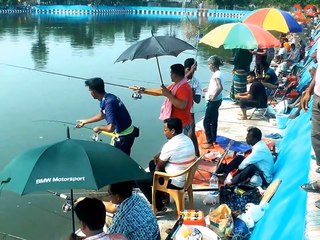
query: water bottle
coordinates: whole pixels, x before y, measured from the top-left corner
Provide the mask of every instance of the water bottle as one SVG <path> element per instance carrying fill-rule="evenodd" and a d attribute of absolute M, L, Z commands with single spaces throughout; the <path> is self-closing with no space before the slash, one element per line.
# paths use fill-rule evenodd
<path fill-rule="evenodd" d="M 212 188 L 218 189 L 218 186 L 219 180 L 216 174 L 214 173 L 212 173 L 212 175 L 209 181 L 209 187 Z M 216 191 L 215 189 L 214 191 Z"/>
<path fill-rule="evenodd" d="M 212 175 L 209 181 L 209 187 L 214 189 L 216 190 L 213 190 L 204 197 L 203 203 L 206 205 L 211 204 L 216 205 L 214 204 L 219 204 L 219 193 L 218 186 L 219 180 L 216 174 L 214 173 L 212 173 Z"/>

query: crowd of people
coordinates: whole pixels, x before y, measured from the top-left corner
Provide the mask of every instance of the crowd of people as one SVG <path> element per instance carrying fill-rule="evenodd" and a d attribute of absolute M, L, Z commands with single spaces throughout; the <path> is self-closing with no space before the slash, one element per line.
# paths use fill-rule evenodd
<path fill-rule="evenodd" d="M 183 64 L 173 64 L 170 68 L 171 84 L 167 86 L 162 85 L 160 89 L 152 89 L 136 88 L 140 93 L 164 97 L 164 101 L 160 109 L 159 119 L 163 121 L 163 134 L 168 140 L 163 146 L 160 153 L 155 156 L 149 164 L 149 177 L 144 180 L 111 184 L 110 190 L 112 204 L 117 205 L 112 222 L 108 229 L 107 234 L 102 231 L 105 216 L 102 212 L 106 211 L 105 205 L 100 204 L 99 200 L 87 198 L 77 204 L 75 211 L 79 219 L 82 232 L 90 239 L 160 239 L 159 229 L 155 215 L 166 211 L 165 202 L 166 195 L 157 191 L 155 214 L 151 211 L 153 175 L 155 171 L 161 171 L 173 174 L 181 172 L 189 167 L 200 154 L 199 148 L 195 131 L 195 122 L 193 106 L 201 101 L 202 92 L 205 92 L 206 108 L 203 124 L 206 140 L 201 146 L 202 149 L 214 149 L 216 142 L 219 117 L 219 108 L 222 102 L 222 91 L 225 86 L 225 78 L 220 68 L 224 63 L 219 56 L 215 55 L 208 58 L 208 66 L 212 74 L 207 88 L 202 89 L 200 81 L 194 76 L 198 66 L 194 58 L 187 58 Z M 312 47 L 304 45 L 302 40 L 294 33 L 287 36 L 280 35 L 281 47 L 277 49 L 259 49 L 255 50 L 235 49 L 234 71 L 242 70 L 247 74 L 248 90 L 234 95 L 235 101 L 239 103 L 243 120 L 247 119 L 247 108 L 266 108 L 268 104 L 268 99 L 279 87 L 284 76 L 294 65 L 303 64 L 312 56 L 314 63 L 319 58 L 319 53 L 316 58 L 308 50 Z M 139 131 L 133 124 L 129 113 L 123 102 L 116 95 L 105 92 L 103 79 L 99 78 L 92 78 L 85 82 L 93 98 L 100 102 L 100 112 L 95 116 L 77 121 L 76 127 L 80 128 L 87 124 L 105 119 L 106 124 L 94 127 L 93 131 L 97 134 L 103 131 L 108 132 L 113 135 L 113 145 L 125 153 L 130 155 L 135 138 L 139 136 Z M 225 181 L 225 185 L 236 185 L 246 182 L 265 188 L 272 182 L 273 177 L 274 159 L 270 150 L 262 139 L 262 132 L 257 127 L 250 127 L 247 133 L 246 142 L 252 146 L 252 151 L 248 156 L 238 155 L 228 164 L 221 164 L 215 173 L 225 178 L 232 172 L 232 178 Z M 320 124 L 319 120 L 320 76 L 315 66 L 309 69 L 311 83 L 306 85 L 297 102 L 301 102 L 301 109 L 306 110 L 310 99 L 313 93 L 312 120 L 312 145 L 315 151 L 318 167 L 317 172 L 320 173 Z M 185 180 L 184 175 L 169 180 L 167 188 L 178 189 L 183 189 Z M 300 187 L 309 192 L 320 192 L 320 181 L 315 183 L 306 183 Z M 91 224 L 90 212 L 99 211 L 101 215 L 100 223 Z M 133 192 L 133 186 L 140 188 L 145 198 Z M 101 205 L 101 209 L 90 208 L 94 201 L 96 205 Z M 251 63 L 254 58 L 254 69 L 250 69 Z M 319 200 L 315 204 L 319 209 Z M 91 209 L 87 212 L 85 208 Z"/>

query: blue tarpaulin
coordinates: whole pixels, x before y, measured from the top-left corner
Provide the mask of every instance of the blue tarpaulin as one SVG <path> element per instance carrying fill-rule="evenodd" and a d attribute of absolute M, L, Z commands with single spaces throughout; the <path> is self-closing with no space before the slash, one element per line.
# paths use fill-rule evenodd
<path fill-rule="evenodd" d="M 308 182 L 308 177 L 310 165 L 311 140 L 310 136 L 311 126 L 310 118 L 311 116 L 310 111 L 306 113 L 303 112 L 298 118 L 289 121 L 282 141 L 279 147 L 279 153 L 277 161 L 275 165 L 274 178 L 283 180 L 276 193 L 271 200 L 268 208 L 263 218 L 256 225 L 250 239 L 257 240 L 302 240 L 306 238 L 304 237 L 306 222 L 306 209 L 307 193 L 300 189 L 301 184 Z"/>

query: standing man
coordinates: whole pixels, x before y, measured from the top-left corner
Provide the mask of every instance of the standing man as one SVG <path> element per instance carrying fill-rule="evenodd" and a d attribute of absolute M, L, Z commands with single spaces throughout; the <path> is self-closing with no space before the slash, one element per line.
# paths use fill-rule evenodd
<path fill-rule="evenodd" d="M 183 134 L 187 135 L 192 126 L 192 118 L 190 113 L 193 102 L 193 97 L 192 90 L 189 84 L 188 85 L 188 80 L 185 76 L 185 67 L 181 64 L 175 64 L 170 66 L 171 72 L 170 71 L 172 84 L 167 87 L 162 85 L 160 89 L 146 89 L 137 87 L 133 89 L 138 89 L 140 93 L 146 94 L 154 96 L 164 96 L 166 97 L 163 103 L 160 111 L 160 115 L 159 119 L 164 120 L 168 118 L 178 118 L 182 121 L 183 127 Z"/>
<path fill-rule="evenodd" d="M 193 97 L 193 103 L 191 109 L 191 115 L 192 119 L 191 128 L 188 133 L 188 135 L 191 139 L 193 142 L 195 148 L 195 152 L 196 156 L 200 156 L 199 148 L 197 138 L 195 132 L 195 124 L 194 109 L 193 105 L 194 103 L 199 104 L 201 100 L 201 93 L 202 91 L 200 82 L 195 76 L 194 78 L 194 74 L 197 68 L 197 63 L 196 63 L 194 58 L 189 58 L 185 60 L 184 64 L 185 70 L 185 74 L 188 80 L 189 85 L 192 89 Z"/>
<path fill-rule="evenodd" d="M 132 125 L 132 121 L 130 115 L 122 101 L 116 96 L 110 93 L 106 93 L 104 87 L 104 83 L 101 78 L 95 77 L 97 78 L 92 78 L 85 81 L 85 85 L 88 87 L 91 94 L 93 98 L 100 101 L 100 105 L 101 111 L 96 115 L 90 118 L 77 121 L 76 127 L 80 128 L 89 123 L 97 122 L 104 119 L 106 120 L 107 124 L 94 127 L 93 130 L 97 134 L 103 131 L 116 134 L 112 145 L 129 155 L 130 155 L 132 146 L 134 142 L 135 137 L 138 137 L 139 133 L 139 129 Z"/>

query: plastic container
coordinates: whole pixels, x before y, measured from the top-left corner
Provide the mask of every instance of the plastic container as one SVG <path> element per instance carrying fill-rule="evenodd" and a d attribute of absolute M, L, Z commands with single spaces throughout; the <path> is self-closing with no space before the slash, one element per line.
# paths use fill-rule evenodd
<path fill-rule="evenodd" d="M 277 114 L 276 116 L 276 120 L 277 126 L 279 129 L 283 129 L 286 128 L 288 120 L 289 119 L 287 114 Z"/>
<path fill-rule="evenodd" d="M 206 226 L 205 221 L 205 217 L 203 212 L 198 210 L 185 210 L 180 213 L 183 215 L 183 224 L 188 225 L 195 225 Z"/>

